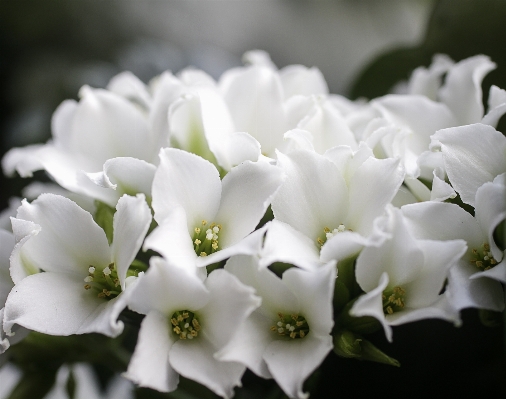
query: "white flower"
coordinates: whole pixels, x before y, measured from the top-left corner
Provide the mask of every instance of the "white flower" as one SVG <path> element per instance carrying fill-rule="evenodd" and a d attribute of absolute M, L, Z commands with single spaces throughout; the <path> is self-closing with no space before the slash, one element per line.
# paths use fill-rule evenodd
<path fill-rule="evenodd" d="M 475 217 L 456 205 L 445 203 L 434 203 L 430 202 L 408 205 L 401 208 L 411 231 L 417 238 L 444 240 L 462 239 L 466 241 L 468 249 L 465 254 L 450 271 L 448 290 L 453 305 L 458 309 L 473 307 L 500 311 L 504 309 L 503 289 L 499 282 L 506 282 L 506 260 L 503 252 L 498 247 L 493 236 L 495 229 L 506 217 L 506 188 L 503 181 L 505 175 L 501 175 L 492 182 L 486 183 L 477 190 Z"/>
<path fill-rule="evenodd" d="M 243 251 L 249 251 L 247 243 L 243 239 L 253 231 L 264 214 L 272 197 L 281 183 L 283 175 L 281 169 L 263 162 L 245 162 L 233 168 L 221 181 L 216 167 L 207 161 L 191 153 L 174 149 L 163 149 L 160 154 L 161 159 L 153 184 L 153 202 L 154 216 L 159 225 L 146 240 L 145 247 L 156 250 L 168 260 L 190 270 L 198 266 L 204 266 L 229 257 L 233 254 Z"/>
<path fill-rule="evenodd" d="M 486 182 L 490 182 L 497 176 L 506 172 L 506 139 L 503 134 L 492 127 L 481 123 L 445 129 L 438 131 L 432 137 L 431 147 L 433 151 L 441 151 L 446 172 L 453 187 L 459 194 L 463 202 L 475 207 L 475 198 L 477 190 Z"/>
<path fill-rule="evenodd" d="M 218 353 L 218 358 L 223 360 L 241 362 L 258 375 L 265 378 L 273 377 L 286 394 L 292 398 L 307 398 L 307 394 L 303 393 L 302 388 L 304 381 L 321 363 L 332 347 L 332 338 L 330 334 L 333 326 L 332 309 L 332 300 L 336 271 L 334 261 L 313 271 L 292 268 L 284 272 L 281 279 L 268 269 L 259 267 L 258 257 L 239 255 L 231 258 L 224 268 L 237 276 L 241 282 L 255 288 L 256 292 L 262 299 L 262 305 L 253 312 L 227 346 Z"/>
<path fill-rule="evenodd" d="M 356 280 L 365 294 L 358 298 L 349 313 L 355 317 L 372 316 L 382 323 L 388 341 L 392 340 L 391 325 L 397 325 L 425 318 L 441 318 L 459 323 L 458 312 L 450 304 L 445 294 L 440 294 L 449 270 L 467 250 L 464 240 L 441 241 L 431 240 L 419 240 L 413 237 L 407 227 L 401 211 L 389 206 L 387 215 L 378 220 L 378 225 L 390 236 L 377 246 L 365 247 L 358 256 L 356 264 Z"/>
<path fill-rule="evenodd" d="M 12 218 L 13 229 L 17 243 L 11 257 L 11 276 L 16 284 L 7 298 L 4 317 L 4 329 L 9 334 L 13 325 L 17 324 L 33 330 L 52 335 L 66 335 L 99 332 L 109 336 L 115 336 L 122 332 L 123 324 L 117 321 L 117 317 L 126 304 L 126 299 L 122 293 L 126 288 L 127 272 L 141 245 L 151 221 L 151 214 L 142 194 L 135 197 L 124 196 L 119 200 L 114 218 L 114 239 L 110 247 L 104 231 L 93 221 L 91 215 L 66 198 L 51 194 L 44 194 L 30 204 L 25 199 L 18 211 L 17 218 Z"/>
<path fill-rule="evenodd" d="M 144 111 L 121 96 L 103 89 L 93 89 L 85 86 L 80 91 L 81 101 L 66 100 L 57 108 L 52 119 L 52 140 L 46 144 L 12 149 L 1 161 L 5 173 L 10 176 L 16 170 L 23 177 L 30 177 L 33 171 L 44 169 L 61 186 L 73 192 L 83 194 L 115 206 L 119 197 L 124 193 L 149 192 L 150 184 L 155 168 L 151 163 L 156 161 L 156 156 L 160 147 L 159 137 L 150 131 Z M 116 193 L 111 187 L 118 188 Z"/>
<path fill-rule="evenodd" d="M 197 276 L 158 258 L 152 258 L 149 269 L 135 287 L 129 301 L 129 306 L 133 310 L 146 315 L 142 323 L 136 348 L 125 376 L 141 386 L 150 387 L 164 392 L 176 390 L 180 374 L 205 385 L 219 395 L 228 398 L 233 397 L 233 387 L 239 385 L 246 366 L 236 362 L 220 362 L 213 355 L 230 340 L 246 317 L 259 305 L 259 299 L 253 295 L 253 289 L 244 285 L 229 273 L 223 270 L 214 270 L 203 283 Z"/>
<path fill-rule="evenodd" d="M 358 253 L 363 246 L 368 244 L 368 238 L 372 232 L 374 219 L 383 213 L 386 205 L 391 201 L 402 182 L 403 174 L 398 168 L 398 159 L 379 160 L 373 157 L 370 149 L 364 146 L 354 154 L 349 147 L 341 146 L 333 149 L 322 156 L 310 151 L 294 151 L 287 155 L 278 154 L 278 163 L 288 176 L 273 200 L 272 207 L 276 219 L 289 225 L 310 239 L 315 247 L 321 248 L 321 260 L 325 262 L 333 259 L 342 260 Z"/>

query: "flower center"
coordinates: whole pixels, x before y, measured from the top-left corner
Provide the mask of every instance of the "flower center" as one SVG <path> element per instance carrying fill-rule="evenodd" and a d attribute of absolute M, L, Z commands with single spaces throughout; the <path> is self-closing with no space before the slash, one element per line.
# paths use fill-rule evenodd
<path fill-rule="evenodd" d="M 170 320 L 172 327 L 173 332 L 182 340 L 188 339 L 192 339 L 198 336 L 201 327 L 196 316 L 193 312 L 187 310 L 183 310 L 174 312 Z"/>
<path fill-rule="evenodd" d="M 84 279 L 85 283 L 84 288 L 87 290 L 92 290 L 96 291 L 99 298 L 103 298 L 112 299 L 118 296 L 121 292 L 120 282 L 119 281 L 114 263 L 111 263 L 101 271 L 98 271 L 96 267 L 90 265 L 88 269 L 89 275 Z"/>
<path fill-rule="evenodd" d="M 326 242 L 328 240 L 335 236 L 337 234 L 346 231 L 346 230 L 351 231 L 351 229 L 347 229 L 345 225 L 343 224 L 338 224 L 340 225 L 332 230 L 328 227 L 324 227 L 323 231 L 323 235 L 317 237 L 317 242 L 320 247 L 322 247 Z"/>
<path fill-rule="evenodd" d="M 398 286 L 397 286 L 392 289 L 387 290 L 383 291 L 382 297 L 384 314 L 389 315 L 402 310 L 405 306 L 405 295 L 406 293 L 404 289 Z"/>
<path fill-rule="evenodd" d="M 306 320 L 304 317 L 297 314 L 288 315 L 280 313 L 278 313 L 279 321 L 274 325 L 270 327 L 270 330 L 276 333 L 281 336 L 285 336 L 294 339 L 300 339 L 305 337 L 309 333 L 310 329 Z"/>
<path fill-rule="evenodd" d="M 206 256 L 212 254 L 220 249 L 219 242 L 219 234 L 222 228 L 220 224 L 213 223 L 209 224 L 206 220 L 202 220 L 201 226 L 194 228 L 193 241 L 194 249 L 197 255 L 202 256 Z"/>
<path fill-rule="evenodd" d="M 479 249 L 472 249 L 473 257 L 470 261 L 479 269 L 483 271 L 489 270 L 498 264 L 498 260 L 497 262 L 490 251 L 490 247 L 488 243 L 484 243 Z"/>

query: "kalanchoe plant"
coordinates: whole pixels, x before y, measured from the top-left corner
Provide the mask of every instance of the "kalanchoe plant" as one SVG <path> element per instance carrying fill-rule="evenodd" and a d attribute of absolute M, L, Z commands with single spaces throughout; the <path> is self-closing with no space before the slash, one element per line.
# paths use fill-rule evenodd
<path fill-rule="evenodd" d="M 322 74 L 315 68 L 291 66 L 278 70 L 264 51 L 246 53 L 247 66 L 226 71 L 217 82 L 204 72 L 189 68 L 176 75 L 166 72 L 146 85 L 127 71 L 113 78 L 106 89 L 82 88 L 79 102 L 65 101 L 56 111 L 52 119 L 53 139 L 48 143 L 9 151 L 2 161 L 4 173 L 25 176 L 44 169 L 58 185 L 28 185 L 25 200 L 13 199 L 10 209 L 1 214 L 0 253 L 0 371 L 16 384 L 12 396 L 33 397 L 34 388 L 24 390 L 23 380 L 39 386 L 39 397 L 79 397 L 86 382 L 91 387 L 87 397 L 104 397 L 95 388 L 93 369 L 80 363 L 93 362 L 104 386 L 109 382 L 110 394 L 148 397 L 150 388 L 162 392 L 197 389 L 194 396 L 216 395 L 231 399 L 247 368 L 279 389 L 271 395 L 307 398 L 312 376 L 328 355 L 400 366 L 398 361 L 379 349 L 369 333 L 383 333 L 392 342 L 393 326 L 433 317 L 460 324 L 460 310 L 470 307 L 503 312 L 506 257 L 500 231 L 506 220 L 506 139 L 495 127 L 506 110 L 506 91 L 492 87 L 486 109 L 482 105 L 481 79 L 495 66 L 485 55 L 455 62 L 442 55 L 428 68 L 417 68 L 403 93 L 354 102 L 330 93 Z M 142 389 L 133 394 L 130 383 L 116 382 L 118 372 Z"/>

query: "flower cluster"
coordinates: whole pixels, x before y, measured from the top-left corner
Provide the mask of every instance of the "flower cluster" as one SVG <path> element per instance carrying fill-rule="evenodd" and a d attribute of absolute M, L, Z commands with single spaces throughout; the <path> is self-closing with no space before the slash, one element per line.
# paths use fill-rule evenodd
<path fill-rule="evenodd" d="M 94 332 L 115 338 L 124 330 L 122 315 L 125 310 L 143 315 L 136 346 L 123 376 L 140 386 L 168 393 L 178 388 L 179 375 L 201 383 L 222 397 L 231 398 L 246 368 L 264 378 L 273 378 L 289 398 L 305 398 L 303 383 L 333 348 L 338 355 L 396 364 L 362 336 L 380 327 L 391 342 L 392 326 L 427 318 L 438 318 L 460 324 L 459 310 L 470 307 L 498 311 L 504 310 L 505 247 L 497 238 L 498 227 L 506 218 L 506 137 L 494 128 L 506 110 L 506 91 L 492 86 L 486 111 L 482 104 L 481 80 L 495 65 L 483 55 L 456 62 L 437 55 L 430 67 L 415 70 L 403 93 L 354 102 L 330 93 L 319 69 L 294 65 L 278 70 L 263 51 L 246 53 L 246 66 L 226 71 L 217 82 L 201 70 L 187 69 L 176 75 L 166 72 L 146 85 L 128 72 L 114 77 L 106 89 L 81 88 L 79 101 L 65 100 L 53 114 L 51 142 L 10 150 L 2 160 L 3 172 L 27 177 L 42 169 L 59 185 L 32 186 L 33 201 L 22 200 L 11 218 L 11 230 L 1 230 L 0 275 L 0 355 L 31 331 L 60 337 Z M 70 368 L 62 370 L 66 382 Z"/>

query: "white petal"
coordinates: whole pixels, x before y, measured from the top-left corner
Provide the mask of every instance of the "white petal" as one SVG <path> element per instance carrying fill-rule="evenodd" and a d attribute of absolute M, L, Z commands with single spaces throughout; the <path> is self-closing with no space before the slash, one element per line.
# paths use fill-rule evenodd
<path fill-rule="evenodd" d="M 264 354 L 264 358 L 272 375 L 278 384 L 289 397 L 303 399 L 309 396 L 301 390 L 305 380 L 323 361 L 328 352 L 332 349 L 332 340 L 330 335 L 322 337 L 309 333 L 304 339 L 296 339 L 288 341 L 280 340 L 273 341 L 268 347 Z"/>
<path fill-rule="evenodd" d="M 488 270 L 478 273 L 473 274 L 470 278 L 473 279 L 486 278 L 490 278 L 503 283 L 506 283 L 506 256 L 503 255 L 503 260 L 498 264 L 492 268 Z"/>
<path fill-rule="evenodd" d="M 96 291 L 85 289 L 83 279 L 68 273 L 61 273 L 45 272 L 26 277 L 13 288 L 7 299 L 5 310 L 4 329 L 8 334 L 15 323 L 29 329 L 51 335 L 66 335 L 96 332 L 115 337 L 123 331 L 123 323 L 116 321 L 124 306 L 115 306 L 120 300 L 120 296 L 109 301 L 105 299 L 98 298 Z"/>
<path fill-rule="evenodd" d="M 123 376 L 131 380 L 140 386 L 154 389 L 163 392 L 170 392 L 176 389 L 179 382 L 179 376 L 170 365 L 168 360 L 169 352 L 175 340 L 175 336 L 169 328 L 170 323 L 166 315 L 162 314 L 152 309 L 142 321 L 136 346 L 126 372 Z"/>
<path fill-rule="evenodd" d="M 151 141 L 145 116 L 134 105 L 124 98 L 106 90 L 94 89 L 84 86 L 79 93 L 82 98 L 72 119 L 71 131 L 67 132 L 68 140 L 64 146 L 68 151 L 80 154 L 103 164 L 107 159 L 129 156 L 150 162 L 154 161 L 158 148 L 156 144 Z"/>
<path fill-rule="evenodd" d="M 442 241 L 428 240 L 419 240 L 418 244 L 423 253 L 424 259 L 424 264 L 415 280 L 402 285 L 406 292 L 405 302 L 407 307 L 414 308 L 428 307 L 436 301 L 443 286 L 449 270 L 462 256 L 466 252 L 467 248 L 465 241 L 461 240 Z M 395 282 L 395 284 L 401 285 L 402 283 Z"/>
<path fill-rule="evenodd" d="M 192 239 L 188 233 L 187 221 L 184 209 L 180 207 L 175 207 L 167 214 L 167 218 L 146 238 L 144 245 L 144 250 L 151 249 L 156 251 L 166 258 L 170 263 L 182 268 L 192 273 L 196 272 L 195 267 L 195 263 L 197 259 L 197 255 L 194 249 Z"/>
<path fill-rule="evenodd" d="M 7 363 L 0 368 L 0 380 L 3 382 L 0 386 L 0 398 L 8 398 L 12 391 L 21 379 L 23 375 L 22 371 L 15 366 L 11 363 Z"/>
<path fill-rule="evenodd" d="M 131 309 L 142 314 L 146 314 L 152 310 L 156 310 L 170 318 L 174 312 L 184 310 L 200 310 L 209 300 L 210 294 L 198 277 L 157 257 L 152 257 L 148 271 L 139 279 L 128 301 Z"/>
<path fill-rule="evenodd" d="M 491 70 L 495 69 L 496 64 L 491 61 L 489 57 L 481 55 L 477 55 L 466 59 L 454 65 L 447 74 L 446 81 L 439 94 L 441 99 L 450 109 L 456 117 L 459 125 L 464 125 L 479 122 L 483 116 L 482 92 L 481 87 L 482 80 Z"/>
<path fill-rule="evenodd" d="M 220 245 L 224 248 L 236 243 L 254 230 L 270 204 L 272 198 L 282 182 L 283 174 L 282 169 L 264 162 L 258 162 L 254 163 L 247 161 L 232 169 L 224 178 L 222 182 L 222 190 L 221 203 L 217 213 L 215 222 L 224 226 L 219 234 Z"/>
<path fill-rule="evenodd" d="M 492 126 L 476 124 L 441 130 L 432 136 L 432 149 L 440 147 L 442 152 L 447 174 L 452 185 L 459 194 L 464 202 L 473 206 L 477 189 L 486 182 L 491 181 L 498 175 L 506 172 L 506 139 L 503 134 L 497 131 Z"/>
<path fill-rule="evenodd" d="M 278 162 L 287 175 L 287 178 L 279 190 L 272 203 L 272 207 L 275 218 L 290 225 L 316 242 L 317 238 L 322 235 L 325 227 L 332 229 L 342 223 L 348 208 L 348 190 L 341 174 L 335 165 L 324 157 L 309 151 L 293 151 L 288 156 L 278 153 Z"/>
<path fill-rule="evenodd" d="M 107 86 L 107 90 L 122 96 L 146 109 L 148 109 L 151 104 L 151 97 L 145 84 L 131 72 L 125 71 L 113 77 L 109 82 Z"/>
<path fill-rule="evenodd" d="M 139 194 L 135 197 L 124 195 L 119 199 L 113 221 L 114 236 L 111 248 L 111 259 L 116 265 L 118 276 L 122 289 L 125 289 L 125 280 L 128 269 L 135 258 L 142 245 L 144 238 L 152 221 L 151 212 L 146 202 L 143 194 Z"/>
<path fill-rule="evenodd" d="M 490 89 L 488 103 L 488 112 L 483 118 L 481 123 L 490 125 L 496 129 L 498 123 L 501 118 L 506 112 L 506 90 L 501 89 L 496 86 L 492 85 Z"/>
<path fill-rule="evenodd" d="M 26 241 L 21 249 L 23 255 L 29 262 L 46 271 L 66 271 L 86 275 L 89 265 L 99 266 L 106 265 L 110 262 L 110 252 L 108 242 L 104 232 L 93 220 L 91 214 L 85 211 L 72 201 L 64 197 L 51 194 L 43 194 L 30 204 L 24 201 L 18 211 L 17 218 L 34 222 L 40 226 L 40 232 Z"/>
<path fill-rule="evenodd" d="M 325 95 L 329 93 L 329 91 L 325 80 L 320 70 L 315 67 L 308 68 L 301 65 L 290 65 L 281 69 L 279 72 L 284 91 L 285 98 L 295 95 Z"/>
<path fill-rule="evenodd" d="M 243 131 L 249 133 L 259 141 L 262 147 L 262 151 L 265 155 L 273 156 L 277 147 L 281 143 L 283 134 L 287 131 L 285 111 L 283 107 L 283 88 L 277 72 L 269 68 L 260 66 L 253 66 L 240 71 L 233 71 L 223 75 L 220 82 L 220 86 L 225 100 L 230 110 L 236 131 Z"/>
<path fill-rule="evenodd" d="M 303 150 L 314 151 L 313 140 L 313 135 L 309 132 L 305 130 L 299 129 L 293 129 L 285 133 L 283 137 L 284 142 L 280 151 L 286 154 L 296 150 Z"/>
<path fill-rule="evenodd" d="M 223 362 L 216 360 L 213 356 L 215 349 L 210 342 L 203 337 L 199 339 L 187 340 L 179 340 L 173 345 L 169 354 L 169 361 L 173 368 L 180 374 L 204 385 L 219 395 L 225 398 L 230 398 L 234 395 L 233 387 L 241 385 L 240 381 L 246 367 L 240 363 L 230 362 Z"/>
<path fill-rule="evenodd" d="M 316 270 L 321 264 L 319 257 L 319 251 L 315 241 L 310 239 L 297 230 L 287 224 L 274 219 L 269 225 L 264 243 L 264 247 L 261 253 L 260 264 L 261 267 L 266 267 L 275 262 L 282 262 L 292 264 L 307 270 Z"/>
<path fill-rule="evenodd" d="M 444 74 L 455 64 L 447 55 L 437 54 L 433 56 L 433 60 L 429 68 L 419 67 L 414 70 L 410 78 L 409 85 L 409 94 L 415 94 L 423 95 L 432 100 L 437 101 L 438 90 L 439 90 L 441 83 L 443 73 Z"/>
<path fill-rule="evenodd" d="M 269 329 L 273 324 L 273 320 L 258 312 L 253 312 L 240 326 L 236 333 L 224 348 L 215 354 L 216 359 L 224 361 L 234 361 L 243 364 L 259 376 L 263 378 L 272 378 L 272 377 L 262 356 L 270 342 L 273 340 L 273 332 Z"/>
<path fill-rule="evenodd" d="M 257 310 L 274 321 L 278 319 L 277 313 L 296 314 L 300 312 L 300 305 L 297 297 L 281 279 L 276 276 L 273 272 L 266 268 L 258 268 L 258 258 L 251 256 L 234 256 L 227 261 L 225 268 L 237 277 L 242 283 L 253 287 L 262 299 L 261 309 Z"/>
<path fill-rule="evenodd" d="M 490 278 L 484 278 L 483 273 L 479 273 L 474 265 L 470 264 L 467 260 L 462 260 L 450 269 L 448 277 L 448 285 L 446 289 L 450 301 L 456 309 L 474 308 L 485 309 L 496 311 L 502 311 L 504 308 L 504 295 L 501 283 Z M 475 279 L 471 276 L 480 277 Z"/>
<path fill-rule="evenodd" d="M 9 273 L 10 264 L 9 259 L 12 251 L 15 245 L 14 237 L 12 233 L 2 230 L 0 230 L 0 308 L 2 308 L 4 304 L 8 294 L 10 290 L 13 286 L 13 282 Z"/>
<path fill-rule="evenodd" d="M 448 199 L 454 199 L 457 195 L 456 193 L 450 185 L 444 181 L 444 173 L 441 168 L 433 170 L 433 178 L 431 194 L 430 201 L 444 201 Z"/>
<path fill-rule="evenodd" d="M 475 216 L 490 246 L 490 250 L 496 260 L 500 261 L 503 255 L 496 243 L 493 236 L 494 232 L 499 224 L 506 219 L 506 185 L 492 182 L 488 182 L 483 185 L 477 190 L 476 197 L 476 203 Z"/>
<path fill-rule="evenodd" d="M 333 316 L 332 301 L 336 276 L 336 270 L 335 263 L 332 262 L 314 271 L 307 271 L 295 268 L 292 268 L 284 272 L 282 277 L 283 281 L 299 299 L 301 305 L 300 310 L 301 314 L 306 318 L 310 328 L 310 334 L 313 333 L 322 336 L 330 334 L 333 326 Z"/>
<path fill-rule="evenodd" d="M 260 305 L 261 300 L 254 295 L 254 289 L 243 284 L 233 275 L 226 271 L 218 269 L 212 272 L 205 281 L 205 285 L 210 293 L 210 298 L 206 305 L 199 310 L 200 323 L 207 339 L 212 342 L 214 347 L 218 350 L 227 344 L 230 339 L 236 332 L 241 323 Z"/>
<path fill-rule="evenodd" d="M 36 143 L 35 145 L 31 145 L 21 148 L 14 148 L 9 150 L 2 158 L 2 168 L 5 175 L 10 177 L 14 176 L 14 172 L 16 172 L 22 177 L 32 177 L 34 171 L 43 169 L 44 167 L 38 157 L 38 150 L 44 146 Z"/>
<path fill-rule="evenodd" d="M 365 236 L 371 232 L 374 219 L 382 214 L 387 204 L 391 202 L 403 181 L 404 174 L 399 168 L 399 160 L 391 159 L 380 160 L 370 157 L 358 168 L 350 182 L 349 189 L 349 201 L 350 206 L 348 214 L 344 223 L 346 227 Z"/>
<path fill-rule="evenodd" d="M 87 176 L 98 185 L 105 188 L 110 188 L 117 191 L 119 195 L 125 194 L 134 195 L 138 193 L 142 193 L 151 198 L 151 189 L 156 167 L 151 164 L 139 159 L 126 157 L 120 157 L 111 159 L 106 161 L 102 172 L 92 173 L 88 173 Z"/>
<path fill-rule="evenodd" d="M 370 316 L 376 318 L 381 323 L 388 341 L 392 343 L 392 330 L 385 318 L 382 301 L 383 292 L 389 283 L 388 273 L 384 272 L 379 279 L 377 287 L 359 297 L 353 305 L 350 311 L 350 315 L 357 317 Z"/>
<path fill-rule="evenodd" d="M 215 148 L 210 144 L 213 152 L 217 160 L 218 164 L 226 170 L 229 171 L 234 167 L 245 161 L 257 162 L 261 154 L 261 150 L 260 143 L 252 136 L 247 133 L 241 132 L 236 132 L 223 138 Z"/>
<path fill-rule="evenodd" d="M 210 222 L 215 216 L 221 199 L 221 182 L 218 171 L 214 165 L 200 157 L 184 151 L 168 148 L 160 151 L 160 164 L 155 174 L 153 185 L 153 199 L 152 204 L 157 222 L 161 223 L 175 206 L 182 206 L 186 211 L 188 226 L 188 231 L 192 231 L 204 219 Z"/>

